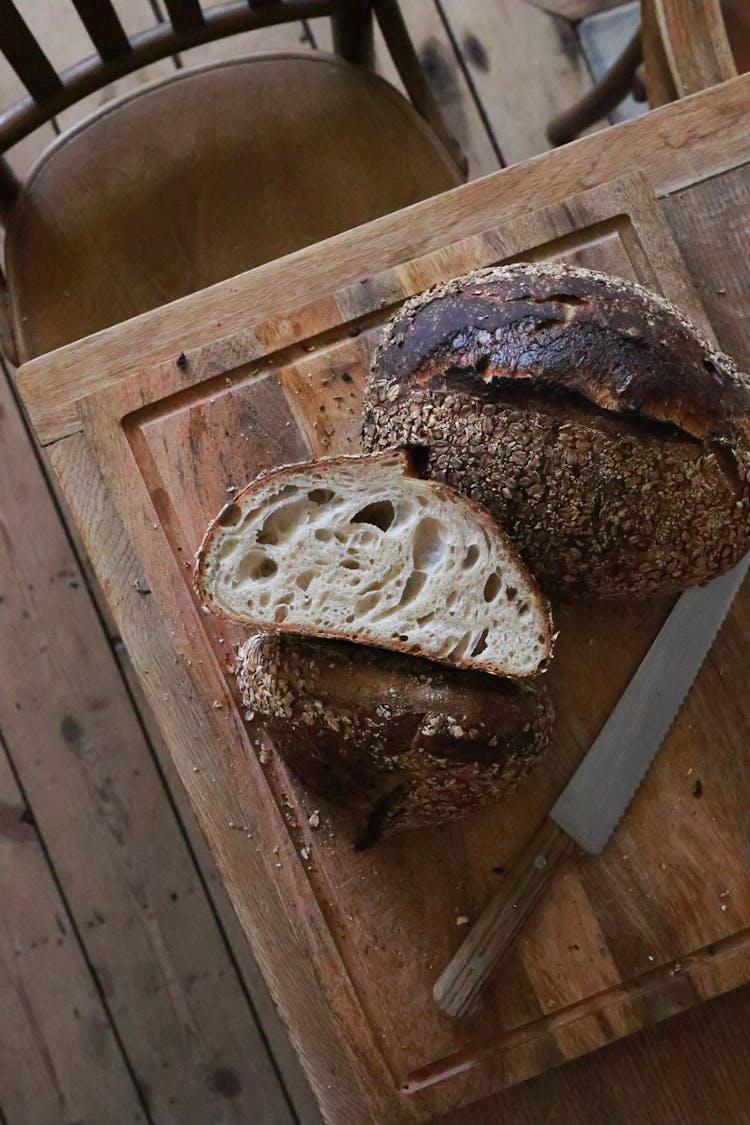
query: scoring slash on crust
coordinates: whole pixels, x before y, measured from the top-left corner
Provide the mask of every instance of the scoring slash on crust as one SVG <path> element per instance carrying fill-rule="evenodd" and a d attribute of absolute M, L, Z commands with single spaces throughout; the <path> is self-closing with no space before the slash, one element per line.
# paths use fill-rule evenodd
<path fill-rule="evenodd" d="M 439 286 L 406 303 L 385 327 L 365 396 L 363 447 L 369 450 L 412 444 L 428 447 L 427 474 L 475 498 L 504 526 L 541 585 L 584 597 L 647 597 L 701 583 L 732 567 L 750 546 L 750 386 L 729 358 L 715 350 L 673 304 L 634 283 L 561 263 L 523 263 L 480 270 Z"/>

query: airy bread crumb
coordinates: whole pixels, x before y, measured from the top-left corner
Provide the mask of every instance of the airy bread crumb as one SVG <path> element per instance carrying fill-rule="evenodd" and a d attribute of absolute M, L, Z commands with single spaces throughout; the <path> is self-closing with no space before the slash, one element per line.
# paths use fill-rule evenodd
<path fill-rule="evenodd" d="M 226 505 L 208 531 L 198 557 L 195 588 L 208 606 L 231 619 L 262 627 L 344 639 L 421 655 L 443 662 L 503 675 L 524 676 L 536 672 L 549 657 L 552 641 L 548 606 L 505 535 L 483 510 L 448 487 L 412 476 L 408 455 L 393 451 L 378 455 L 335 458 L 277 469 L 257 479 Z"/>

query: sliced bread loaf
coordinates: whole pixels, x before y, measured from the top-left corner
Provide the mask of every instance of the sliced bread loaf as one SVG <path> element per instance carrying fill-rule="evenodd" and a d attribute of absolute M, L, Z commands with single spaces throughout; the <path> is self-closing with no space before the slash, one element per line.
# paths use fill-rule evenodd
<path fill-rule="evenodd" d="M 394 829 L 438 824 L 463 816 L 506 795 L 540 758 L 549 745 L 553 711 L 540 682 L 532 686 L 434 664 L 417 658 L 344 642 L 262 633 L 250 637 L 239 651 L 237 677 L 245 708 L 260 718 L 289 769 L 311 790 L 353 814 L 355 846 L 363 849 Z"/>
<path fill-rule="evenodd" d="M 198 595 L 208 607 L 233 620 L 265 628 L 338 638 L 397 650 L 500 675 L 527 676 L 539 670 L 551 653 L 550 609 L 505 534 L 478 505 L 444 485 L 419 478 L 406 452 L 388 452 L 378 455 L 342 457 L 277 468 L 260 476 L 224 507 L 209 528 L 198 553 L 195 582 Z"/>

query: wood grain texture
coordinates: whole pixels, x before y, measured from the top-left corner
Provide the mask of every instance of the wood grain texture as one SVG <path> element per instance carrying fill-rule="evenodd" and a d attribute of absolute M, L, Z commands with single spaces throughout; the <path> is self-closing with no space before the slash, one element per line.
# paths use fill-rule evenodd
<path fill-rule="evenodd" d="M 750 240 L 750 180 L 747 167 L 726 174 L 720 178 L 677 193 L 664 200 L 663 208 L 685 260 L 692 274 L 722 345 L 746 371 L 750 371 L 750 264 L 746 250 Z"/>
<path fill-rule="evenodd" d="M 194 604 L 185 583 L 186 565 L 165 555 L 182 625 L 176 638 L 154 598 L 142 598 L 117 580 L 119 569 L 140 567 L 121 516 L 109 498 L 111 482 L 104 479 L 83 435 L 56 446 L 51 455 L 67 497 L 81 497 L 81 482 L 87 481 L 88 502 L 76 506 L 76 516 L 90 551 L 103 533 L 115 549 L 97 562 L 99 576 L 112 592 L 125 641 L 152 707 L 161 716 L 165 704 L 174 704 L 173 718 L 181 724 L 182 753 L 170 743 L 170 751 L 194 808 L 206 810 L 223 842 L 212 852 L 244 931 L 255 935 L 254 952 L 326 1119 L 338 1114 L 343 1121 L 372 1120 L 387 1122 L 390 1082 L 384 1064 L 360 1029 L 362 1022 L 360 1003 L 352 990 L 322 910 L 305 896 L 306 876 L 298 851 L 305 841 L 289 837 L 285 817 L 290 815 L 291 795 L 281 808 L 258 797 L 267 794 L 267 778 L 229 696 L 225 667 L 231 660 L 224 633 L 215 635 L 220 659 L 191 623 Z M 206 713 L 191 681 L 202 682 L 205 674 L 211 681 L 212 704 Z M 192 648 L 191 665 L 175 662 L 175 644 Z M 293 902 L 305 902 L 305 911 L 293 922 L 286 907 Z M 155 516 L 142 528 L 151 537 L 159 526 Z M 318 839 L 308 826 L 305 839 L 312 850 Z M 346 1042 L 341 1040 L 338 1029 L 345 1025 L 351 1032 Z M 203 816 L 200 823 L 207 838 L 214 835 Z M 216 756 L 215 747 L 226 744 L 229 754 Z M 324 995 L 320 1004 L 311 1002 L 322 986 Z M 360 1058 L 368 1069 L 365 1075 L 357 1071 Z M 269 894 L 258 895 L 259 886 L 267 886 Z M 195 652 L 196 639 L 203 651 Z"/>
<path fill-rule="evenodd" d="M 119 1037 L 154 1122 L 243 1122 L 260 1105 L 278 1122 L 292 1121 L 287 1103 L 247 1001 L 238 1002 L 236 974 L 117 668 L 4 378 L 0 384 L 0 436 L 4 497 L 0 520 L 1 632 L 16 642 L 0 646 L 0 729 L 48 850 Z M 132 586 L 139 574 L 119 573 L 137 599 L 150 600 Z"/>
<path fill-rule="evenodd" d="M 505 164 L 511 165 L 550 149 L 545 127 L 563 106 L 574 103 L 590 89 L 592 83 L 578 39 L 570 24 L 522 0 L 490 0 L 469 6 L 459 0 L 439 1 L 482 102 Z"/>
<path fill-rule="evenodd" d="M 434 0 L 411 0 L 401 8 L 410 37 L 417 53 L 422 71 L 439 105 L 446 124 L 467 159 L 469 178 L 476 178 L 497 170 L 500 165 L 496 144 L 468 83 Z M 377 23 L 375 33 L 375 65 L 377 72 L 403 92 L 403 87 Z M 312 29 L 318 48 L 332 50 L 332 41 L 327 27 L 328 21 L 312 21 Z"/>
<path fill-rule="evenodd" d="M 658 22 L 655 4 L 646 2 L 641 4 L 641 35 L 644 57 L 644 61 L 642 74 L 649 104 L 652 108 L 665 105 L 677 99 L 677 93 L 671 73 Z"/>
<path fill-rule="evenodd" d="M 322 809 L 322 831 L 308 824 L 316 805 L 274 758 L 266 765 L 256 753 L 263 731 L 243 725 L 226 671 L 237 634 L 197 611 L 189 585 L 192 556 L 205 523 L 234 487 L 268 463 L 351 448 L 358 435 L 358 395 L 380 323 L 392 305 L 428 285 L 477 265 L 523 257 L 561 257 L 613 269 L 666 293 L 709 330 L 700 301 L 644 180 L 632 176 L 529 213 L 520 207 L 513 217 L 411 259 L 402 248 L 401 265 L 314 297 L 307 284 L 296 307 L 282 288 L 266 310 L 257 304 L 231 337 L 222 323 L 205 346 L 151 367 L 130 357 L 129 377 L 112 380 L 108 371 L 76 406 L 84 431 L 56 444 L 50 453 L 144 685 L 242 922 L 328 1121 L 424 1119 L 577 1056 L 745 981 L 749 964 L 750 880 L 738 847 L 746 798 L 733 747 L 750 720 L 745 699 L 733 695 L 722 737 L 701 709 L 702 698 L 723 699 L 742 659 L 747 598 L 741 598 L 663 752 L 606 854 L 579 861 L 554 885 L 476 1014 L 459 1025 L 440 1018 L 429 997 L 436 975 L 460 940 L 457 916 L 476 917 L 504 866 L 523 848 L 626 684 L 670 608 L 660 601 L 629 614 L 621 608 L 557 608 L 560 647 L 548 681 L 561 714 L 555 750 L 511 801 L 454 826 L 391 840 L 371 854 L 351 855 L 338 813 Z M 153 594 L 144 599 L 120 575 L 140 574 Z M 697 775 L 707 797 L 691 796 Z"/>
<path fill-rule="evenodd" d="M 474 89 L 470 84 L 463 66 L 464 61 L 456 51 L 456 42 L 451 38 L 443 15 L 433 0 L 417 0 L 403 6 L 403 14 L 423 70 L 443 113 L 448 127 L 456 138 L 468 161 L 469 178 L 477 178 L 495 172 L 501 165 L 500 148 L 487 114 Z"/>
<path fill-rule="evenodd" d="M 14 778 L 4 747 L 0 742 L 0 882 L 3 908 L 0 912 L 0 1001 L 4 1031 L 0 1063 L 0 1087 L 4 1119 L 10 1125 L 58 1125 L 62 1121 L 106 1121 L 115 1105 L 122 1125 L 147 1122 L 146 1112 L 115 1037 L 110 1019 L 94 986 L 71 919 L 51 871 L 33 817 Z"/>
<path fill-rule="evenodd" d="M 581 1121 L 616 1125 L 671 1125 L 678 1122 L 693 1125 L 746 1125 L 750 1093 L 750 1043 L 744 1032 L 750 1018 L 750 988 L 745 987 L 608 1047 L 474 1105 L 452 1113 L 441 1119 L 441 1125 L 539 1125 L 540 1121 L 554 1125 L 581 1125 Z"/>
<path fill-rule="evenodd" d="M 309 300 L 423 252 L 438 251 L 442 245 L 637 168 L 641 169 L 659 196 L 750 161 L 750 133 L 746 127 L 747 98 L 750 94 L 750 76 L 745 76 L 630 122 L 624 123 L 533 160 L 386 217 L 191 296 L 26 364 L 18 375 L 24 398 L 41 441 L 45 444 L 80 428 L 74 403 L 90 389 L 130 374 L 133 353 L 139 355 L 144 366 L 173 360 L 183 351 L 187 356 L 208 341 L 238 339 L 247 326 L 249 308 L 260 319 L 295 308 L 301 283 Z"/>
<path fill-rule="evenodd" d="M 246 991 L 297 1117 L 303 1125 L 319 1125 L 320 1117 L 314 1098 L 274 1006 L 218 872 L 152 710 L 146 699 L 138 677 L 123 643 L 119 641 L 115 647 L 118 662 L 130 689 L 139 714 L 158 759 L 159 765 L 187 836 L 196 862 L 200 869 L 211 901 Z"/>
<path fill-rule="evenodd" d="M 572 840 L 551 819 L 546 818 L 504 875 L 500 885 L 486 904 L 449 963 L 441 973 L 433 989 L 433 996 L 440 1010 L 452 1018 L 461 1018 L 472 1010 L 488 980 L 518 939 L 565 858 L 573 852 Z"/>
<path fill-rule="evenodd" d="M 658 26 L 672 78 L 679 97 L 686 96 L 735 77 L 737 72 L 722 13 L 720 0 L 645 0 L 654 6 Z"/>

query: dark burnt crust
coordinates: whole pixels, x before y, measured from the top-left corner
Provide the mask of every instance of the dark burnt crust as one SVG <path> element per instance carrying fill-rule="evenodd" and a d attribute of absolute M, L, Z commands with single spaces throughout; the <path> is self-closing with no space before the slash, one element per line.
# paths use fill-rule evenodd
<path fill-rule="evenodd" d="M 425 448 L 427 473 L 478 500 L 508 532 L 542 587 L 588 598 L 644 598 L 701 583 L 731 567 L 750 546 L 750 384 L 726 356 L 718 354 L 674 306 L 637 285 L 561 264 L 521 264 L 468 274 L 409 301 L 385 329 L 365 395 L 362 447 L 372 450 L 413 443 Z M 489 327 L 492 315 L 504 323 L 491 333 Z"/>
<path fill-rule="evenodd" d="M 339 641 L 322 641 L 265 632 L 249 639 L 239 652 L 237 679 L 245 706 L 263 720 L 272 740 L 292 772 L 310 789 L 334 803 L 356 812 L 360 820 L 359 844 L 365 847 L 396 828 L 435 824 L 460 817 L 506 794 L 543 754 L 549 744 L 553 713 L 546 694 L 483 674 L 450 669 L 413 657 L 369 649 Z"/>
<path fill-rule="evenodd" d="M 437 287 L 406 303 L 388 325 L 375 358 L 374 377 L 379 383 L 444 388 L 446 373 L 451 372 L 454 389 L 463 378 L 467 385 L 525 381 L 530 386 L 540 383 L 582 395 L 595 405 L 617 414 L 633 414 L 674 425 L 703 442 L 750 442 L 750 389 L 728 357 L 716 351 L 671 303 L 634 283 L 565 264 L 521 264 L 479 270 Z"/>

